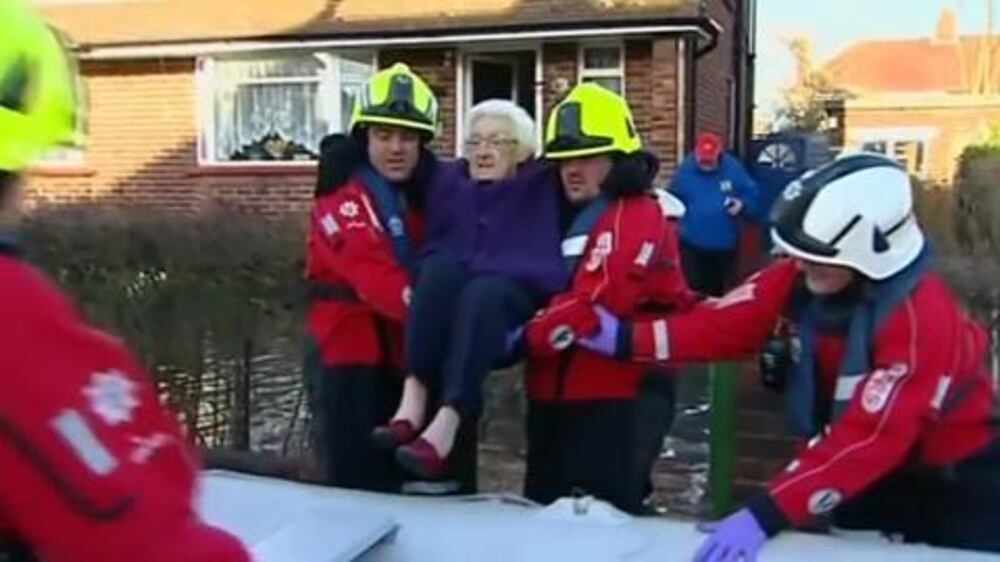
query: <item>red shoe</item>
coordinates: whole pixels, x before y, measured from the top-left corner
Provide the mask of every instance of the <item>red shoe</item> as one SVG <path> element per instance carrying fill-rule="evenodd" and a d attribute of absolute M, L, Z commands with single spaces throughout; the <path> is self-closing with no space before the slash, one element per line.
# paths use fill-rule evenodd
<path fill-rule="evenodd" d="M 441 478 L 447 470 L 447 462 L 428 441 L 423 438 L 418 438 L 408 444 L 400 447 L 396 450 L 396 461 L 408 472 L 423 479 L 432 480 Z"/>
<path fill-rule="evenodd" d="M 392 420 L 389 424 L 378 426 L 373 429 L 371 437 L 375 445 L 380 449 L 388 451 L 410 442 L 417 438 L 418 432 L 411 422 L 407 420 Z"/>

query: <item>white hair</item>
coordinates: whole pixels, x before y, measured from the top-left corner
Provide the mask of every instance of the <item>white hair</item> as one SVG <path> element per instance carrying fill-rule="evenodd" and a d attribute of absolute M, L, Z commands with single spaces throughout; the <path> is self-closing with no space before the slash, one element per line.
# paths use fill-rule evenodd
<path fill-rule="evenodd" d="M 538 148 L 535 122 L 524 109 L 510 100 L 502 99 L 489 99 L 481 102 L 472 107 L 466 119 L 465 135 L 467 140 L 475 123 L 483 117 L 490 117 L 506 119 L 512 126 L 514 138 L 518 143 L 519 152 L 526 158 L 531 156 L 537 152 Z"/>

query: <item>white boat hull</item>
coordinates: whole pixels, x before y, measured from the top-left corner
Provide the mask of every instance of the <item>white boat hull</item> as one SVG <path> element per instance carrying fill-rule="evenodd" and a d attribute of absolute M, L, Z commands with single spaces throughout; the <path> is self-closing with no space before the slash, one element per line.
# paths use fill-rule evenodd
<path fill-rule="evenodd" d="M 697 532 L 692 523 L 664 518 L 637 518 L 622 514 L 603 502 L 580 502 L 567 499 L 547 508 L 496 499 L 427 498 L 369 493 L 303 484 L 224 471 L 206 471 L 202 479 L 201 511 L 207 520 L 234 533 L 249 546 L 258 562 L 303 562 L 488 561 L 506 562 L 535 561 L 610 561 L 689 562 L 705 536 Z M 894 545 L 874 537 L 837 537 L 784 533 L 766 545 L 759 562 L 846 562 L 881 562 L 900 559 L 909 562 L 996 562 L 1000 556 L 914 545 Z"/>

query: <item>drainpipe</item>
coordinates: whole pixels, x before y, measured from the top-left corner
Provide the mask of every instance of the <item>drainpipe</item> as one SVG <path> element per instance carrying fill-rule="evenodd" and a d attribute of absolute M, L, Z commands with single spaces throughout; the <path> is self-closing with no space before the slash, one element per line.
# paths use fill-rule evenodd
<path fill-rule="evenodd" d="M 715 363 L 709 366 L 710 404 L 710 414 L 709 429 L 710 435 L 709 486 L 711 497 L 711 513 L 713 518 L 718 519 L 728 514 L 733 509 L 733 485 L 735 465 L 736 371 L 736 366 L 732 363 Z"/>

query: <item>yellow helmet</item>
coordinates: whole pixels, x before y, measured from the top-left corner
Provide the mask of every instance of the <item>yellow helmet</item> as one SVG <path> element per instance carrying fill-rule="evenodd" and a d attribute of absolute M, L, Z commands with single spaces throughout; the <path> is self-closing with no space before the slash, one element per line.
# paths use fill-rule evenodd
<path fill-rule="evenodd" d="M 79 83 L 75 67 L 54 32 L 28 9 L 21 0 L 0 0 L 0 78 L 0 170 L 14 172 L 23 168 L 43 151 L 55 144 L 75 144 L 79 108 L 77 101 Z"/>
<path fill-rule="evenodd" d="M 636 130 L 628 104 L 621 96 L 594 83 L 582 83 L 575 87 L 551 112 L 546 130 L 545 147 L 545 156 L 550 159 L 564 159 L 590 156 L 608 153 L 619 153 L 628 154 L 641 150 L 642 142 Z"/>
<path fill-rule="evenodd" d="M 376 73 L 356 97 L 353 104 L 350 127 L 353 132 L 357 127 L 370 124 L 392 125 L 417 130 L 432 137 L 437 133 L 438 123 L 438 105 L 435 95 L 427 84 L 404 63 L 398 63 Z"/>

